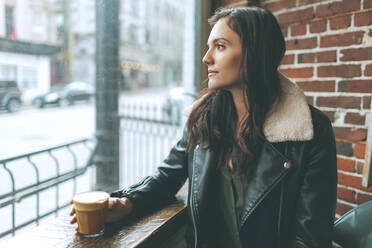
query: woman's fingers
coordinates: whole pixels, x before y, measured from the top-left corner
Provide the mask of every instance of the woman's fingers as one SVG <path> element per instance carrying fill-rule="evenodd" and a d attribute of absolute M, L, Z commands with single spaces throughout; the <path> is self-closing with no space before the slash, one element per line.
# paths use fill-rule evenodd
<path fill-rule="evenodd" d="M 70 214 L 70 216 L 74 215 L 76 211 L 75 208 L 72 208 Z"/>
<path fill-rule="evenodd" d="M 73 224 L 77 222 L 76 216 L 75 216 L 70 220 L 70 224 Z"/>
<path fill-rule="evenodd" d="M 77 221 L 77 219 L 75 215 L 76 211 L 74 207 L 73 206 L 70 213 L 71 214 L 69 215 L 74 217 L 70 220 L 70 224 L 75 224 Z M 78 225 L 75 229 L 76 232 L 78 232 L 79 228 L 78 230 Z M 70 202 L 71 206 L 73 204 L 73 200 L 71 200 Z"/>

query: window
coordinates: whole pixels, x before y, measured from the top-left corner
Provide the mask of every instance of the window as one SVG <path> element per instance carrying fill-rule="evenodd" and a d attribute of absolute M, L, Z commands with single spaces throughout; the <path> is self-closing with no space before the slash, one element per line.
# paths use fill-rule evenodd
<path fill-rule="evenodd" d="M 23 89 L 30 89 L 37 88 L 37 70 L 36 68 L 28 67 L 23 67 L 22 70 L 22 77 L 23 79 L 21 85 Z"/>
<path fill-rule="evenodd" d="M 32 15 L 32 28 L 33 32 L 42 32 L 42 19 L 41 21 L 42 17 L 41 12 L 37 11 L 34 11 Z"/>
<path fill-rule="evenodd" d="M 16 66 L 12 65 L 0 65 L 0 80 L 9 81 L 17 81 L 17 70 Z"/>
<path fill-rule="evenodd" d="M 54 41 L 53 40 L 53 20 L 52 15 L 48 15 L 47 28 L 47 40 L 50 42 Z"/>
<path fill-rule="evenodd" d="M 114 111 L 111 103 L 119 101 L 118 117 L 126 112 L 126 101 L 130 102 L 130 111 L 139 112 L 146 118 L 145 125 L 157 125 L 145 139 L 137 128 L 129 129 L 120 118 L 120 135 L 116 135 L 120 140 L 120 145 L 112 148 L 120 152 L 120 160 L 115 170 L 109 169 L 108 174 L 121 167 L 114 177 L 119 178 L 122 185 L 133 183 L 145 174 L 150 174 L 164 157 L 168 150 L 178 136 L 178 123 L 169 128 L 164 111 L 160 106 L 170 92 L 167 86 L 182 85 L 183 81 L 189 83 L 193 81 L 192 58 L 183 59 L 183 56 L 194 56 L 193 40 L 190 35 L 194 31 L 193 24 L 187 33 L 175 18 L 185 19 L 184 13 L 194 13 L 184 9 L 189 9 L 189 0 L 162 0 L 120 0 L 120 6 L 113 4 L 111 0 L 99 1 L 105 13 L 97 17 L 95 0 L 4 0 L 2 5 L 5 21 L 6 35 L 20 40 L 5 42 L 23 46 L 4 46 L 0 54 L 0 80 L 16 81 L 21 92 L 22 104 L 19 114 L 8 114 L 1 110 L 1 117 L 9 119 L 10 126 L 4 121 L 0 121 L 0 133 L 6 133 L 0 139 L 0 159 L 18 156 L 77 141 L 77 147 L 58 148 L 50 154 L 46 153 L 31 159 L 40 170 L 40 180 L 56 176 L 56 165 L 61 175 L 77 168 L 85 166 L 96 142 L 95 133 L 110 134 L 102 130 L 107 126 L 99 124 L 99 114 Z M 75 192 L 88 191 L 101 175 L 99 167 L 91 166 L 86 174 L 75 176 L 76 181 L 71 180 L 63 184 L 47 188 L 52 191 L 59 192 L 58 207 L 63 207 Z M 30 211 L 23 211 L 23 200 L 16 203 L 16 227 L 34 217 L 36 204 L 29 207 Z M 40 192 L 40 216 L 44 215 L 50 207 L 54 211 L 57 196 L 48 192 Z M 14 169 L 15 184 L 30 186 L 36 181 L 34 174 L 22 169 Z M 118 63 L 117 67 L 108 68 L 104 63 L 112 59 L 102 58 L 104 54 L 111 54 L 110 48 L 114 45 L 117 53 L 114 57 Z M 78 81 L 91 87 L 80 87 L 79 91 L 88 90 L 81 95 L 65 86 Z M 5 216 L 8 224 L 3 230 L 11 230 L 11 216 L 7 213 L 10 206 L 0 208 L 0 217 Z M 0 163 L 0 181 L 4 181 L 9 187 L 7 170 Z M 119 11 L 118 27 L 101 25 L 117 17 L 115 9 Z M 114 44 L 110 40 L 116 32 L 116 27 L 120 29 L 119 41 Z M 103 97 L 103 93 L 113 93 L 120 95 L 118 99 Z M 146 159 L 141 160 L 134 156 L 141 148 Z M 24 166 L 32 169 L 32 163 L 25 161 L 18 161 Z M 140 102 L 149 103 L 149 107 L 144 108 L 136 104 Z M 120 73 L 116 81 L 105 78 Z M 108 91 L 105 87 L 108 82 L 116 87 Z M 183 42 L 190 45 L 188 50 L 183 50 Z M 183 70 L 187 70 L 188 79 L 184 79 Z M 81 140 L 91 139 L 86 145 Z M 12 171 L 15 166 L 6 163 Z M 19 37 L 15 37 L 15 30 L 19 26 L 17 30 Z M 162 14 L 173 12 L 170 17 Z M 93 87 L 97 78 L 98 88 Z M 23 213 L 26 218 L 18 220 Z M 184 40 L 184 33 L 190 36 Z M 10 193 L 8 189 L 0 194 Z M 131 149 L 129 156 L 126 149 Z M 184 61 L 189 64 L 185 68 Z M 96 47 L 100 48 L 98 54 Z"/>
<path fill-rule="evenodd" d="M 6 37 L 11 39 L 15 39 L 16 37 L 14 21 L 14 8 L 11 6 L 5 6 L 5 13 Z"/>
<path fill-rule="evenodd" d="M 131 43 L 136 43 L 137 39 L 137 31 L 138 31 L 137 27 L 133 24 L 132 23 L 129 27 L 129 33 L 128 35 L 130 44 Z"/>

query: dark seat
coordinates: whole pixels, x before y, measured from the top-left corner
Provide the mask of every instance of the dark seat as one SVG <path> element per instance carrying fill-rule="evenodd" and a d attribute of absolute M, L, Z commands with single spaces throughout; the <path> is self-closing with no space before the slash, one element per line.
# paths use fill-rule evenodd
<path fill-rule="evenodd" d="M 348 212 L 335 221 L 334 226 L 333 240 L 344 248 L 372 248 L 372 201 L 369 201 L 360 205 L 353 209 Z"/>

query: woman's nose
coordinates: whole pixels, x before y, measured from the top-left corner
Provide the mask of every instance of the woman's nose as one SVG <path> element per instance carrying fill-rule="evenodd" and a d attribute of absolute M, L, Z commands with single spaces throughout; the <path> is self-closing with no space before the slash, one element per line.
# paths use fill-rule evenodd
<path fill-rule="evenodd" d="M 207 65 L 210 65 L 212 62 L 213 61 L 210 54 L 209 49 L 205 54 L 202 60 L 203 63 Z"/>

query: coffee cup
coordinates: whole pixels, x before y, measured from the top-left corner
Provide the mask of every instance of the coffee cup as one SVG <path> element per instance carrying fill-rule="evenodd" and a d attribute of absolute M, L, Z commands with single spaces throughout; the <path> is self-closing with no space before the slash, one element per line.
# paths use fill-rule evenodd
<path fill-rule="evenodd" d="M 82 236 L 89 237 L 94 237 L 102 235 L 104 232 L 104 220 L 105 214 L 108 208 L 108 204 L 109 194 L 105 192 L 101 191 L 94 191 L 90 192 L 86 192 L 75 195 L 73 199 L 78 226 L 79 232 Z"/>

